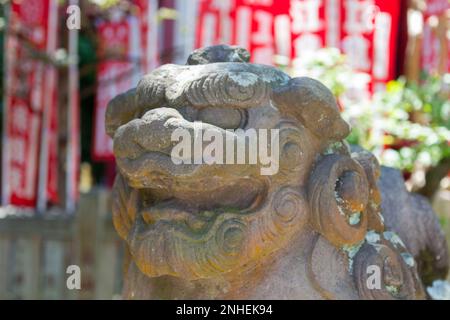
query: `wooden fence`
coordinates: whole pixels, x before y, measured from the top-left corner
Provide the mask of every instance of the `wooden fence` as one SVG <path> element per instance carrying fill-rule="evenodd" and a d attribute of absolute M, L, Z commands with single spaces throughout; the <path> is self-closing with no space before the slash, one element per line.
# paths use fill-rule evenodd
<path fill-rule="evenodd" d="M 0 207 L 0 299 L 119 299 L 122 286 L 123 251 L 122 242 L 117 236 L 112 224 L 110 209 L 110 197 L 108 191 L 98 189 L 82 195 L 77 213 L 73 216 L 69 216 L 63 212 L 56 210 L 51 211 L 42 216 L 36 216 L 34 212 Z M 450 190 L 442 190 L 436 195 L 433 205 L 443 224 L 449 243 L 450 239 Z M 81 270 L 81 290 L 69 290 L 65 284 L 69 275 L 66 271 L 69 265 L 78 265 Z"/>
<path fill-rule="evenodd" d="M 113 228 L 110 211 L 110 199 L 108 191 L 97 189 L 89 193 L 82 195 L 79 207 L 75 215 L 71 216 L 57 209 L 48 212 L 38 217 L 34 212 L 9 208 L 0 208 L 0 299 L 107 299 L 120 298 L 122 275 L 122 244 Z M 68 290 L 66 283 L 67 279 L 70 275 L 65 272 L 70 265 L 76 265 L 80 267 L 81 273 L 81 290 Z"/>

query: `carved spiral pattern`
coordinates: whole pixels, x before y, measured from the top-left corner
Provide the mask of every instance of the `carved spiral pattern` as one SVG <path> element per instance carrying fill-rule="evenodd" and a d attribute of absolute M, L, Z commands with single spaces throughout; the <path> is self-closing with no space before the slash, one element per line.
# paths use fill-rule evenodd
<path fill-rule="evenodd" d="M 288 122 L 281 122 L 277 128 L 281 131 L 279 131 L 279 141 L 281 148 L 280 167 L 282 168 L 286 168 L 287 174 L 292 175 L 292 171 L 298 171 L 303 159 L 303 154 L 302 150 L 309 148 L 311 148 L 311 144 L 309 140 L 305 138 L 304 129 L 300 129 Z"/>
<path fill-rule="evenodd" d="M 270 202 L 263 210 L 264 212 L 257 217 L 257 222 L 253 225 L 258 228 L 256 233 L 263 243 L 278 242 L 277 245 L 282 246 L 284 240 L 288 241 L 295 232 L 296 230 L 300 230 L 307 222 L 309 218 L 308 210 L 308 206 L 305 195 L 296 189 L 289 187 L 284 187 L 276 192 Z"/>
<path fill-rule="evenodd" d="M 311 139 L 310 133 L 301 125 L 297 125 L 287 120 L 283 120 L 274 128 L 279 130 L 279 144 L 280 148 L 279 161 L 279 172 L 275 175 L 271 176 L 271 179 L 274 184 L 278 183 L 282 184 L 286 181 L 302 182 L 302 188 L 304 188 L 310 173 L 310 169 L 313 165 L 316 159 L 315 154 L 309 151 L 314 149 L 315 147 Z"/>
<path fill-rule="evenodd" d="M 316 230 L 335 246 L 352 245 L 359 243 L 364 239 L 367 229 L 368 218 L 365 210 L 367 205 L 368 193 L 368 185 L 364 170 L 358 163 L 347 156 L 334 154 L 324 156 L 319 162 L 312 173 L 308 183 L 308 199 L 311 210 L 311 216 L 312 224 Z M 359 222 L 352 224 L 349 221 L 349 212 L 343 209 L 341 203 L 357 203 L 362 210 L 359 213 Z M 345 193 L 345 199 L 338 199 L 339 195 L 335 188 L 341 179 L 345 180 L 350 179 L 355 185 Z M 352 185 L 352 183 L 345 183 L 344 185 Z"/>
<path fill-rule="evenodd" d="M 166 228 L 168 232 L 159 232 L 155 228 L 151 233 L 147 231 L 145 234 L 146 239 L 139 239 L 139 236 L 133 236 L 130 245 L 131 253 L 134 258 L 137 265 L 140 270 L 150 276 L 157 276 L 162 274 L 181 275 L 189 279 L 213 276 L 231 270 L 239 259 L 242 251 L 246 250 L 246 243 L 244 240 L 247 235 L 247 226 L 237 219 L 226 219 L 214 231 L 211 237 L 200 237 L 193 241 L 182 234 L 161 222 L 159 228 Z M 141 230 L 136 230 L 136 234 L 143 234 Z"/>
<path fill-rule="evenodd" d="M 219 248 L 221 248 L 220 252 L 225 256 L 230 256 L 238 254 L 241 251 L 244 244 L 244 239 L 246 238 L 247 228 L 245 224 L 240 221 L 236 219 L 231 219 L 224 222 L 219 228 L 218 232 L 216 236 L 216 241 Z"/>
<path fill-rule="evenodd" d="M 246 242 L 245 240 L 248 236 L 248 226 L 238 219 L 226 219 L 219 225 L 214 237 L 212 239 L 208 238 L 202 240 L 202 246 L 194 246 L 185 241 L 182 241 L 180 237 L 172 237 L 172 242 L 176 243 L 176 250 L 170 250 L 175 256 L 169 260 L 173 262 L 178 261 L 184 261 L 184 263 L 173 263 L 177 274 L 184 274 L 187 276 L 193 273 L 199 275 L 206 276 L 210 276 L 231 270 L 235 265 L 243 251 L 246 250 Z M 183 268 L 189 268 L 184 271 Z"/>
<path fill-rule="evenodd" d="M 363 245 L 354 259 L 353 266 L 353 276 L 360 298 L 369 300 L 376 299 L 388 300 L 395 299 L 411 299 L 422 298 L 422 290 L 416 275 L 413 265 L 408 266 L 401 254 L 409 254 L 404 250 L 398 250 L 388 241 L 383 239 L 376 243 L 366 243 Z M 377 285 L 377 276 L 382 280 Z"/>
<path fill-rule="evenodd" d="M 234 106 L 240 108 L 247 108 L 261 104 L 268 96 L 268 85 L 265 83 L 255 74 L 247 72 L 229 72 L 227 73 L 213 73 L 199 79 L 190 83 L 185 90 L 184 94 L 189 103 L 196 107 L 225 106 L 223 105 Z"/>
<path fill-rule="evenodd" d="M 295 223 L 296 218 L 301 214 L 303 209 L 304 203 L 299 193 L 292 190 L 287 190 L 284 192 L 278 193 L 275 197 L 273 204 L 273 211 L 272 209 L 273 219 L 274 223 L 280 228 L 284 229 L 290 225 Z"/>

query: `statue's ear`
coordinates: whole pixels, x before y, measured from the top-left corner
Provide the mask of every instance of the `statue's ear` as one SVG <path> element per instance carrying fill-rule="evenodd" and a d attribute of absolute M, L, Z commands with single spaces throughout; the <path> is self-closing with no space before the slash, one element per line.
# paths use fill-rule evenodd
<path fill-rule="evenodd" d="M 288 83 L 273 90 L 272 100 L 283 115 L 292 117 L 299 121 L 315 135 L 323 139 L 331 141 L 338 141 L 343 139 L 350 133 L 350 126 L 341 118 L 335 98 L 329 89 L 319 82 L 313 79 L 305 77 L 291 79 Z"/>

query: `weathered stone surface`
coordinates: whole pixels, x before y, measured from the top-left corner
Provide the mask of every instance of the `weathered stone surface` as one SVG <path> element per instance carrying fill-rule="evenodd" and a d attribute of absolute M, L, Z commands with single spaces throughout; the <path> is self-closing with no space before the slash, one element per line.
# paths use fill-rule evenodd
<path fill-rule="evenodd" d="M 435 279 L 445 279 L 448 271 L 448 263 L 449 259 L 447 245 L 444 234 L 427 199 L 420 195 L 407 192 L 400 172 L 391 168 L 383 167 L 381 176 L 379 182 L 379 187 L 383 198 L 382 209 L 386 227 L 391 230 L 396 232 L 405 244 L 408 250 L 416 259 L 419 275 L 426 286 L 430 286 Z"/>
<path fill-rule="evenodd" d="M 315 80 L 304 78 L 291 78 L 275 68 L 247 63 L 249 54 L 243 49 L 225 46 L 216 46 L 195 51 L 188 60 L 188 66 L 164 65 L 142 78 L 137 87 L 110 101 L 106 116 L 106 130 L 113 139 L 119 172 L 114 186 L 113 207 L 114 223 L 118 233 L 125 240 L 129 254 L 126 262 L 124 297 L 131 299 L 215 299 L 413 299 L 426 297 L 417 269 L 427 282 L 447 273 L 448 257 L 445 241 L 430 207 L 424 200 L 408 193 L 404 188 L 401 176 L 391 169 L 381 169 L 373 155 L 359 148 L 352 151 L 343 140 L 349 133 L 349 126 L 340 116 L 335 100 L 327 88 Z M 273 175 L 261 175 L 260 164 L 175 164 L 171 156 L 174 145 L 170 135 L 179 128 L 194 133 L 196 121 L 203 121 L 203 127 L 212 130 L 225 139 L 240 139 L 236 134 L 225 129 L 279 129 L 279 171 Z M 380 289 L 368 288 L 367 281 L 373 266 L 380 270 Z"/>

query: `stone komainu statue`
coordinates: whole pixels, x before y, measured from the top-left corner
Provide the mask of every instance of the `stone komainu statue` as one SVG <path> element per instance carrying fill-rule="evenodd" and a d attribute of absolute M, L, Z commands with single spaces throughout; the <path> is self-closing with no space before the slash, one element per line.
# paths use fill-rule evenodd
<path fill-rule="evenodd" d="M 116 230 L 126 243 L 127 253 L 124 281 L 124 297 L 132 299 L 381 299 L 414 299 L 427 297 L 424 288 L 437 278 L 445 278 L 448 268 L 448 253 L 444 236 L 429 204 L 422 197 L 407 192 L 399 172 L 389 168 L 380 167 L 373 155 L 361 149 L 351 150 L 343 140 L 350 132 L 349 126 L 340 116 L 334 97 L 328 89 L 317 81 L 307 78 L 292 78 L 273 67 L 248 63 L 250 55 L 244 49 L 222 45 L 196 50 L 190 56 L 186 65 L 164 65 L 143 77 L 136 88 L 118 96 L 109 103 L 106 115 L 106 130 L 114 140 L 114 151 L 119 172 L 113 189 L 113 219 Z M 224 129 L 279 129 L 279 171 L 273 175 L 261 175 L 258 164 L 174 164 L 170 157 L 175 142 L 171 140 L 172 132 L 180 127 L 192 133 L 196 120 L 224 135 L 233 133 Z"/>

